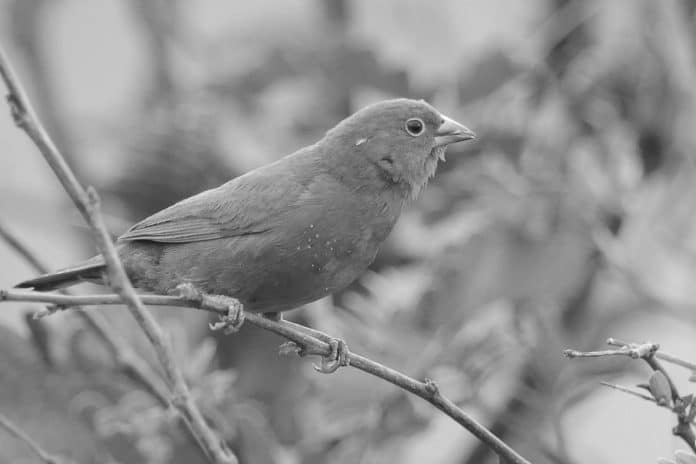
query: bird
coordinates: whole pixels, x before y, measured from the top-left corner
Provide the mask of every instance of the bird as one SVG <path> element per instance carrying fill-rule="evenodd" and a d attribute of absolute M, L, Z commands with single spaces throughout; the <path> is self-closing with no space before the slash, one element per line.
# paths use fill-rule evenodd
<path fill-rule="evenodd" d="M 204 294 L 236 298 L 246 311 L 275 315 L 316 300 L 345 288 L 365 272 L 398 219 L 405 204 L 421 192 L 444 158 L 447 145 L 476 138 L 471 130 L 440 112 L 425 101 L 402 98 L 378 102 L 361 109 L 328 130 L 322 139 L 274 162 L 250 171 L 223 184 L 180 201 L 138 222 L 116 240 L 116 249 L 132 285 L 143 291 L 164 294 L 174 293 L 182 284 L 189 285 Z M 105 261 L 100 255 L 73 266 L 19 283 L 15 287 L 49 291 L 87 281 L 106 284 Z"/>

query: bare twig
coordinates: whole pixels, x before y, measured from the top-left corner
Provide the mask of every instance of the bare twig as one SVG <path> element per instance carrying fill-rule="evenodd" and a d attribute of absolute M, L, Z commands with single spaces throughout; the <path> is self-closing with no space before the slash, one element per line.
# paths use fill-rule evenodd
<path fill-rule="evenodd" d="M 72 135 L 67 129 L 66 118 L 61 105 L 58 86 L 52 80 L 51 51 L 50 44 L 47 44 L 41 30 L 44 26 L 46 14 L 50 14 L 52 2 L 48 0 L 30 0 L 9 3 L 5 12 L 7 19 L 5 32 L 22 58 L 23 69 L 30 75 L 29 82 L 25 81 L 24 87 L 31 90 L 38 104 L 38 111 L 42 118 L 43 125 L 48 128 L 56 145 L 64 151 L 68 162 L 72 162 L 71 156 L 76 156 L 75 146 Z"/>
<path fill-rule="evenodd" d="M 691 426 L 695 412 L 693 396 L 682 398 L 669 374 L 658 360 L 657 356 L 659 345 L 652 343 L 644 343 L 640 344 L 627 342 L 613 338 L 608 338 L 607 345 L 618 347 L 618 350 L 609 350 L 586 352 L 571 350 L 564 350 L 564 355 L 570 358 L 582 358 L 601 357 L 621 355 L 645 361 L 654 372 L 664 378 L 662 382 L 666 381 L 666 385 L 660 389 L 666 391 L 664 393 L 653 391 L 652 378 L 650 388 L 653 398 L 624 387 L 604 382 L 602 384 L 635 396 L 655 402 L 658 406 L 667 407 L 677 416 L 677 424 L 672 430 L 673 435 L 681 437 L 696 454 L 696 436 Z M 671 406 L 667 399 L 667 387 L 672 400 Z"/>
<path fill-rule="evenodd" d="M 600 381 L 601 385 L 617 390 L 644 400 L 652 402 L 659 406 L 671 409 L 670 407 L 665 404 L 659 404 L 655 398 L 651 396 L 624 386 L 604 381 Z"/>
<path fill-rule="evenodd" d="M 655 355 L 658 351 L 660 345 L 648 343 L 639 344 L 624 342 L 613 338 L 609 338 L 606 343 L 613 346 L 619 346 L 623 349 L 628 349 L 639 354 L 633 358 L 641 358 L 655 371 L 663 374 L 668 382 L 672 398 L 675 404 L 679 401 L 681 397 L 674 383 L 669 374 L 657 360 Z"/>
<path fill-rule="evenodd" d="M 519 464 L 529 462 L 521 456 L 482 425 L 469 416 L 452 402 L 441 394 L 436 384 L 430 380 L 420 381 L 365 357 L 351 352 L 347 355 L 349 365 L 389 382 L 427 401 L 457 422 L 509 462 Z M 53 304 L 61 308 L 115 305 L 123 304 L 119 295 L 111 294 L 75 296 L 22 290 L 0 290 L 0 301 L 29 301 Z M 247 313 L 245 317 L 247 322 L 260 328 L 277 334 L 293 342 L 304 349 L 306 353 L 319 356 L 328 356 L 332 352 L 329 344 L 309 334 L 296 324 L 288 321 L 275 321 L 255 313 Z M 227 306 L 213 304 L 208 300 L 190 300 L 176 296 L 150 295 L 140 295 L 143 304 L 155 306 L 195 308 L 223 316 L 227 316 Z"/>
<path fill-rule="evenodd" d="M 666 362 L 688 369 L 693 373 L 696 373 L 696 363 L 685 360 L 673 355 L 660 350 L 655 352 L 653 356 Z M 630 345 L 623 341 L 612 338 L 607 340 L 607 344 L 614 346 L 626 346 Z"/>
<path fill-rule="evenodd" d="M 8 230 L 4 225 L 0 223 L 0 237 L 26 261 L 31 266 L 38 271 L 42 273 L 48 272 L 47 266 L 38 259 L 35 254 L 30 251 L 29 248 L 24 245 L 21 240 Z"/>
<path fill-rule="evenodd" d="M 691 374 L 689 378 L 689 382 L 696 382 L 696 364 L 665 352 L 658 351 L 654 356 L 664 361 L 690 370 Z"/>
<path fill-rule="evenodd" d="M 0 426 L 13 436 L 22 441 L 46 464 L 71 464 L 75 462 L 66 458 L 51 454 L 46 451 L 28 435 L 5 416 L 0 413 Z"/>
<path fill-rule="evenodd" d="M 607 340 L 607 344 L 620 347 L 618 350 L 605 350 L 584 352 L 568 349 L 564 350 L 563 355 L 569 358 L 590 357 L 623 356 L 627 356 L 633 359 L 637 359 L 649 357 L 653 355 L 659 349 L 659 345 L 651 343 L 635 344 L 617 344 L 614 339 L 611 338 Z"/>
<path fill-rule="evenodd" d="M 7 98 L 14 121 L 29 137 L 36 145 L 91 228 L 99 249 L 105 259 L 110 285 L 121 298 L 143 330 L 155 349 L 158 358 L 164 369 L 172 394 L 171 403 L 188 422 L 197 439 L 199 444 L 208 457 L 217 463 L 236 463 L 237 459 L 208 425 L 192 398 L 180 369 L 175 363 L 173 352 L 156 321 L 142 304 L 127 277 L 101 216 L 98 196 L 92 188 L 85 190 L 79 182 L 36 116 L 22 87 L 5 56 L 4 52 L 0 49 L 0 74 L 9 92 Z"/>
<path fill-rule="evenodd" d="M 597 357 L 620 356 L 627 356 L 636 359 L 640 357 L 635 350 L 626 349 L 612 350 L 604 350 L 583 352 L 581 351 L 567 349 L 562 353 L 567 357 L 572 359 L 575 358 L 590 358 Z"/>

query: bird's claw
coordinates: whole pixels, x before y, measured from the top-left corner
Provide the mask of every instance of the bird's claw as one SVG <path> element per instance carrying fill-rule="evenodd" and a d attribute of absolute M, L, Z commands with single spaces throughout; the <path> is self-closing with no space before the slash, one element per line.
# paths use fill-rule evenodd
<path fill-rule="evenodd" d="M 218 322 L 209 323 L 209 328 L 213 331 L 218 331 L 222 330 L 225 335 L 235 333 L 240 330 L 245 320 L 243 306 L 237 299 L 223 295 L 213 295 L 204 293 L 190 282 L 185 282 L 176 286 L 175 293 L 181 298 L 185 300 L 199 303 L 202 308 L 211 309 L 220 313 Z M 225 314 L 220 314 L 223 310 Z"/>
<path fill-rule="evenodd" d="M 286 355 L 295 354 L 301 357 L 309 355 L 317 355 L 321 357 L 321 362 L 318 364 L 313 364 L 313 368 L 318 372 L 328 374 L 335 372 L 339 367 L 348 366 L 350 362 L 349 358 L 350 352 L 346 343 L 340 339 L 332 338 L 326 342 L 330 345 L 330 353 L 325 355 L 308 349 L 300 344 L 292 341 L 286 342 L 280 345 L 279 350 L 279 355 Z"/>
<path fill-rule="evenodd" d="M 202 300 L 203 293 L 199 290 L 190 282 L 186 282 L 180 284 L 176 286 L 175 291 L 180 298 L 185 299 L 191 301 L 198 301 Z"/>
<path fill-rule="evenodd" d="M 227 304 L 227 314 L 220 316 L 218 321 L 214 323 L 209 323 L 209 328 L 213 331 L 217 331 L 222 330 L 225 335 L 232 334 L 238 332 L 244 323 L 245 319 L 245 315 L 243 309 L 243 305 L 235 299 L 230 298 Z"/>
<path fill-rule="evenodd" d="M 349 356 L 350 352 L 346 343 L 341 339 L 331 338 L 328 343 L 331 350 L 329 354 L 321 357 L 321 361 L 319 365 L 313 363 L 313 368 L 318 372 L 328 374 L 335 372 L 340 367 L 349 365 Z"/>

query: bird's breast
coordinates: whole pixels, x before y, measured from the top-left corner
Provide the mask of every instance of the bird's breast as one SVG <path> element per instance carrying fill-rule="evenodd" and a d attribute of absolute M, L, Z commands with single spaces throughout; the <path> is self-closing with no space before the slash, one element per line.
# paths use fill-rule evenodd
<path fill-rule="evenodd" d="M 380 246 L 387 237 L 398 217 L 400 209 L 396 210 L 388 205 L 376 203 L 369 206 L 326 209 L 323 214 L 312 217 L 294 232 L 280 240 L 276 246 L 268 249 L 260 261 L 278 263 L 264 270 L 264 275 L 250 296 L 250 303 L 260 311 L 269 311 L 287 309 L 312 301 L 344 288 L 360 276 L 375 258 Z"/>

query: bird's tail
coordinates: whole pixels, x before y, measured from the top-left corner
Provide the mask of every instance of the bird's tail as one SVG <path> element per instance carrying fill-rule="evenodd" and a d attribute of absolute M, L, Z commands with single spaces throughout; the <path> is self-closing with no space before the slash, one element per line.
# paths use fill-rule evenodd
<path fill-rule="evenodd" d="M 103 277 L 103 273 L 105 269 L 105 264 L 102 256 L 96 256 L 75 266 L 52 273 L 42 275 L 33 279 L 28 280 L 15 285 L 16 288 L 32 288 L 37 291 L 48 291 L 70 286 L 86 281 L 101 281 Z"/>

